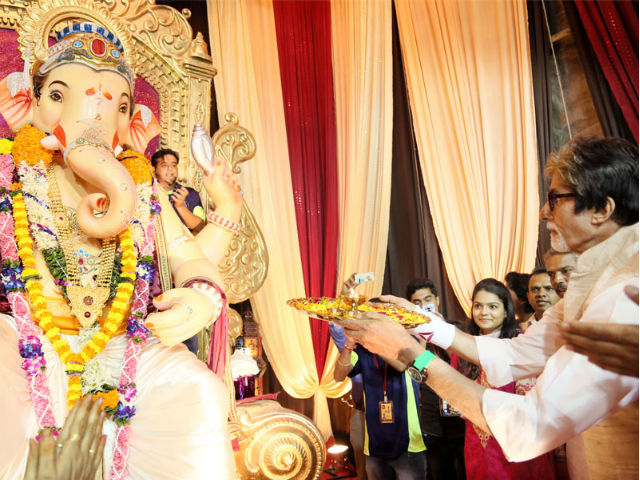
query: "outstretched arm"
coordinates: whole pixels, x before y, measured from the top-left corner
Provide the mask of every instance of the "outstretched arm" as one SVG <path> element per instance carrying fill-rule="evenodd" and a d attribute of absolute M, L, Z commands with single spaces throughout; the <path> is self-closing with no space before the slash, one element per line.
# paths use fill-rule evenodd
<path fill-rule="evenodd" d="M 334 379 L 336 382 L 340 382 L 344 380 L 347 376 L 353 369 L 353 366 L 351 362 L 351 356 L 353 348 L 355 344 L 352 340 L 348 340 L 338 359 L 335 367 L 334 368 Z"/>
<path fill-rule="evenodd" d="M 449 323 L 438 313 L 426 313 L 430 320 L 410 330 L 427 341 L 456 354 L 483 368 L 491 385 L 503 385 L 515 380 L 538 375 L 542 370 L 547 360 L 560 346 L 557 340 L 557 324 L 562 317 L 562 311 L 559 304 L 546 311 L 543 319 L 530 327 L 525 334 L 511 339 L 502 339 L 472 336 L 458 329 L 454 325 Z M 381 299 L 411 310 L 415 306 L 401 297 L 383 296 Z"/>
<path fill-rule="evenodd" d="M 342 325 L 347 336 L 374 353 L 394 359 L 406 366 L 425 350 L 401 325 L 382 314 L 369 314 L 366 320 L 358 319 L 340 319 L 335 322 Z M 482 396 L 485 388 L 465 377 L 440 359 L 434 358 L 428 366 L 428 376 L 426 384 L 432 388 L 439 396 L 453 405 L 467 418 L 486 431 L 490 431 L 482 413 Z"/>
<path fill-rule="evenodd" d="M 478 365 L 480 361 L 474 336 L 467 334 L 446 321 L 438 312 L 429 313 L 429 322 L 421 325 L 414 329 L 414 333 L 418 334 L 429 343 L 432 343 L 457 355 L 464 358 L 473 363 Z M 380 296 L 383 301 L 394 304 L 409 310 L 416 310 L 416 305 L 403 298 L 390 295 Z"/>
<path fill-rule="evenodd" d="M 524 461 L 540 455 L 552 449 L 636 400 L 638 395 L 638 379 L 606 371 L 590 362 L 586 357 L 564 348 L 552 352 L 548 353 L 546 365 L 533 390 L 524 396 L 484 388 L 467 379 L 436 357 L 427 367 L 427 384 L 471 421 L 494 436 L 510 461 Z M 342 325 L 347 335 L 373 352 L 397 358 L 406 364 L 424 351 L 399 324 L 382 314 L 367 315 L 367 319 L 340 319 L 335 322 Z M 527 333 L 519 337 L 533 345 L 551 341 L 544 336 L 557 337 L 557 323 L 546 321 L 551 327 L 532 336 Z M 594 299 L 582 317 L 586 321 L 600 315 L 605 305 L 611 302 L 610 296 L 603 295 Z M 614 310 L 620 318 L 637 317 L 637 304 L 632 308 L 620 301 Z M 537 347 L 531 359 L 534 363 L 544 356 Z M 524 364 L 509 368 L 524 371 L 531 368 Z M 503 345 L 505 340 L 492 339 L 491 345 Z M 588 394 L 594 391 L 600 392 L 597 398 Z"/>

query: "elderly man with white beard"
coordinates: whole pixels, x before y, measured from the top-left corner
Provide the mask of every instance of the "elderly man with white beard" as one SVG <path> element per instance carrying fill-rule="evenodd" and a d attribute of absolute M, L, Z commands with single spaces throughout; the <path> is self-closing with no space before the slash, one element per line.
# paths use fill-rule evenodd
<path fill-rule="evenodd" d="M 419 328 L 430 335 L 431 342 L 480 365 L 491 385 L 498 386 L 526 377 L 539 376 L 535 387 L 523 397 L 489 389 L 466 378 L 416 344 L 400 325 L 381 314 L 366 314 L 360 319 L 339 320 L 346 334 L 371 351 L 404 361 L 411 375 L 423 381 L 476 425 L 494 436 L 510 461 L 523 461 L 544 453 L 581 434 L 584 441 L 588 472 L 572 469 L 571 448 L 568 454 L 572 478 L 638 478 L 638 378 L 606 370 L 589 361 L 587 357 L 568 348 L 559 334 L 559 322 L 590 322 L 638 325 L 638 305 L 625 294 L 625 287 L 638 287 L 638 151 L 636 146 L 619 139 L 576 139 L 549 159 L 545 172 L 551 181 L 548 199 L 540 213 L 540 219 L 547 222 L 553 248 L 559 251 L 571 251 L 580 255 L 564 298 L 545 312 L 544 316 L 524 334 L 512 339 L 501 339 L 469 336 L 436 316 Z M 382 298 L 410 308 L 410 303 L 394 297 Z"/>

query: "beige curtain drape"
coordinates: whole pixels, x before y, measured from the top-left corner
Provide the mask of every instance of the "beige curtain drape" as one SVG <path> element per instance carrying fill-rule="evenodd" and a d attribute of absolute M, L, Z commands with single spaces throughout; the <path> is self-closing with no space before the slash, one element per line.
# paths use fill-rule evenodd
<path fill-rule="evenodd" d="M 528 40 L 526 4 L 524 0 L 432 0 L 426 1 L 396 0 L 395 4 L 407 85 L 424 181 L 436 233 L 449 279 L 462 306 L 469 314 L 473 287 L 481 278 L 492 277 L 502 280 L 509 271 L 530 271 L 534 265 L 538 228 L 538 201 L 534 111 Z"/>
<path fill-rule="evenodd" d="M 325 436 L 332 434 L 326 397 L 342 396 L 348 389 L 348 382 L 318 381 L 308 318 L 286 306 L 286 299 L 305 296 L 295 216 L 283 106 L 272 0 L 207 0 L 212 54 L 218 73 L 214 80 L 220 121 L 227 111 L 238 114 L 240 123 L 245 126 L 254 134 L 258 148 L 256 156 L 243 170 L 241 179 L 246 200 L 261 227 L 270 255 L 269 273 L 264 285 L 251 299 L 253 309 L 260 326 L 268 358 L 282 386 L 290 395 L 300 398 L 314 397 L 314 422 Z"/>
<path fill-rule="evenodd" d="M 359 286 L 358 291 L 369 297 L 380 295 L 383 282 L 388 235 L 391 182 L 391 156 L 393 111 L 391 34 L 392 12 L 392 0 L 332 0 L 331 5 L 332 47 L 337 128 L 340 233 L 338 259 L 338 284 L 355 272 L 374 272 L 376 281 Z M 338 349 L 331 348 L 327 363 L 332 373 Z"/>
<path fill-rule="evenodd" d="M 333 0 L 331 4 L 334 81 L 337 127 L 340 232 L 339 241 L 339 279 L 346 279 L 351 273 L 373 271 L 376 281 L 359 287 L 366 296 L 378 295 L 382 289 L 388 234 L 391 181 L 391 162 L 393 107 L 391 34 L 392 0 L 365 1 Z"/>

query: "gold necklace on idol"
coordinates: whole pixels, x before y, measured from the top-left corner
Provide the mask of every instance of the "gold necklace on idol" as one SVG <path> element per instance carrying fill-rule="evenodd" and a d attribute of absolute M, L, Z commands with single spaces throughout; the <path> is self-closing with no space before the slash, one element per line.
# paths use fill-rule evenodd
<path fill-rule="evenodd" d="M 67 285 L 66 290 L 70 308 L 73 313 L 83 327 L 91 326 L 100 319 L 102 312 L 110 294 L 110 287 L 116 250 L 116 237 L 101 240 L 101 252 L 98 264 L 96 287 L 83 285 L 81 272 L 73 249 L 73 231 L 65 209 L 62 203 L 62 199 L 54 168 L 53 162 L 48 169 L 48 174 L 50 205 L 58 235 L 59 244 L 63 250 L 67 269 Z"/>

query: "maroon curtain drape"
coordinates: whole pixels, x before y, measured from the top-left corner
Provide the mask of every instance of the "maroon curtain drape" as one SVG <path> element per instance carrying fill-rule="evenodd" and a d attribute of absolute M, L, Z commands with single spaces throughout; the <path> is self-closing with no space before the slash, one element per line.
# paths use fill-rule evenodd
<path fill-rule="evenodd" d="M 628 125 L 636 141 L 638 140 L 638 15 L 630 1 L 610 1 L 574 0 L 583 25 L 599 63 Z"/>
<path fill-rule="evenodd" d="M 338 229 L 336 123 L 335 114 L 331 49 L 331 27 L 330 4 L 327 0 L 304 2 L 285 0 L 274 0 L 273 3 L 290 162 L 296 217 L 306 294 L 310 296 L 334 296 L 336 292 L 336 276 Z M 329 331 L 327 323 L 316 319 L 310 319 L 318 377 L 321 378 L 329 342 Z"/>

